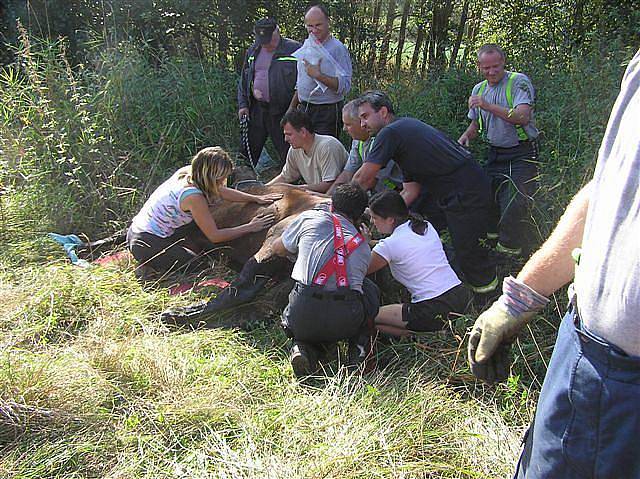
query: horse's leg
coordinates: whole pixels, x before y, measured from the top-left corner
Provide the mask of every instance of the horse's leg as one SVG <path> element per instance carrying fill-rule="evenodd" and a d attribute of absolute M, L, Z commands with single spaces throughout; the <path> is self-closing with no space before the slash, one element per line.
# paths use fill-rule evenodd
<path fill-rule="evenodd" d="M 226 288 L 206 303 L 201 303 L 191 306 L 167 310 L 162 315 L 162 320 L 170 320 L 180 323 L 189 323 L 196 322 L 207 316 L 248 302 L 254 299 L 272 277 L 286 271 L 290 271 L 291 263 L 285 258 L 279 257 L 273 254 L 272 246 L 275 240 L 279 238 L 286 227 L 295 217 L 287 217 L 272 228 L 259 251 L 245 263 L 238 277 Z"/>

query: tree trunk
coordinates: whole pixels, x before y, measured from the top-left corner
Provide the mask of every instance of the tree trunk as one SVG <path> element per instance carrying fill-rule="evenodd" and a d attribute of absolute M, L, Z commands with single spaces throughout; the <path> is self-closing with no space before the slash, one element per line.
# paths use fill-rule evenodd
<path fill-rule="evenodd" d="M 450 0 L 444 0 L 444 2 L 440 1 L 434 1 L 433 12 L 433 19 L 431 33 L 431 37 L 429 57 L 429 68 L 439 71 L 443 69 L 446 62 L 446 48 L 448 37 L 448 28 L 452 5 Z"/>
<path fill-rule="evenodd" d="M 425 30 L 426 22 L 425 18 L 426 14 L 426 6 L 427 2 L 425 0 L 421 0 L 420 7 L 416 23 L 417 27 L 416 40 L 412 58 L 410 71 L 414 74 L 417 74 L 418 62 L 419 64 L 421 50 L 423 46 L 425 39 Z"/>
<path fill-rule="evenodd" d="M 475 47 L 475 41 L 479 27 L 481 22 L 482 12 L 482 5 L 479 5 L 476 12 L 473 13 L 469 22 L 469 27 L 467 36 L 467 40 L 462 58 L 460 64 L 460 66 L 464 68 L 467 64 L 470 51 Z"/>
<path fill-rule="evenodd" d="M 404 48 L 408 18 L 411 10 L 411 6 L 412 0 L 405 0 L 401 23 L 398 37 L 398 41 L 395 64 L 395 75 L 397 76 L 401 70 L 403 53 L 404 53 Z"/>
<path fill-rule="evenodd" d="M 390 0 L 389 3 L 385 25 L 384 32 L 384 36 L 380 51 L 378 63 L 378 69 L 381 73 L 384 72 L 388 58 L 389 46 L 393 30 L 393 26 L 396 15 L 396 10 L 397 0 Z"/>
<path fill-rule="evenodd" d="M 423 50 L 423 53 L 421 65 L 421 69 L 420 73 L 421 77 L 424 77 L 426 72 L 429 56 L 430 52 L 432 49 L 432 41 L 430 37 L 427 37 L 426 41 L 428 41 Z"/>
<path fill-rule="evenodd" d="M 452 69 L 456 66 L 457 58 L 461 43 L 465 28 L 468 15 L 469 4 L 469 0 L 465 0 L 463 5 L 461 14 L 460 21 L 456 38 L 452 51 L 449 64 L 449 68 Z"/>
<path fill-rule="evenodd" d="M 572 33 L 571 44 L 572 48 L 579 48 L 583 41 L 584 31 L 583 17 L 584 11 L 584 0 L 576 0 L 572 21 L 571 32 Z"/>
<path fill-rule="evenodd" d="M 377 34 L 378 30 L 382 4 L 382 0 L 376 0 L 373 13 L 372 22 L 372 35 L 370 39 L 370 49 L 369 60 L 367 65 L 367 69 L 370 73 L 373 71 L 376 59 L 377 47 Z"/>

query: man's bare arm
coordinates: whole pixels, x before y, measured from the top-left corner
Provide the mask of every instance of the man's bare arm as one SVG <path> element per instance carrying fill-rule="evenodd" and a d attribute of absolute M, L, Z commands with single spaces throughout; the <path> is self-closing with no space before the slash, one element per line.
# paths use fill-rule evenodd
<path fill-rule="evenodd" d="M 323 181 L 313 184 L 307 184 L 299 185 L 300 187 L 310 191 L 321 193 L 326 193 L 334 183 L 333 181 L 327 182 L 329 181 Z"/>
<path fill-rule="evenodd" d="M 378 172 L 381 168 L 381 165 L 376 164 L 368 162 L 365 162 L 358 170 L 353 177 L 352 182 L 356 183 L 366 190 L 374 189 L 376 182 L 376 176 Z"/>
<path fill-rule="evenodd" d="M 288 184 L 285 180 L 282 174 L 278 174 L 278 175 L 269 181 L 266 185 L 269 186 L 280 183 L 283 183 Z"/>
<path fill-rule="evenodd" d="M 400 193 L 404 200 L 406 205 L 409 207 L 418 197 L 420 193 L 421 189 L 421 185 L 416 182 L 404 182 L 403 185 L 403 189 L 401 193 Z"/>
<path fill-rule="evenodd" d="M 499 105 L 490 103 L 480 96 L 476 95 L 472 95 L 469 99 L 468 103 L 470 109 L 476 108 L 480 108 L 506 121 L 511 124 L 524 126 L 529 123 L 531 115 L 531 106 L 527 104 L 521 104 L 513 108 L 509 108 Z"/>
<path fill-rule="evenodd" d="M 547 240 L 525 265 L 516 278 L 540 294 L 546 296 L 550 295 L 573 279 L 575 272 L 575 264 L 571 255 L 573 250 L 581 245 L 583 236 L 585 223 L 591 191 L 591 182 L 578 192 L 568 206 L 553 232 Z"/>
<path fill-rule="evenodd" d="M 343 170 L 333 183 L 327 192 L 326 191 L 327 195 L 331 195 L 337 186 L 341 184 L 349 183 L 352 179 L 354 175 L 354 172 Z"/>
<path fill-rule="evenodd" d="M 472 120 L 468 127 L 458 140 L 457 142 L 466 147 L 470 147 L 470 142 L 475 139 L 478 135 L 479 127 L 477 120 Z"/>

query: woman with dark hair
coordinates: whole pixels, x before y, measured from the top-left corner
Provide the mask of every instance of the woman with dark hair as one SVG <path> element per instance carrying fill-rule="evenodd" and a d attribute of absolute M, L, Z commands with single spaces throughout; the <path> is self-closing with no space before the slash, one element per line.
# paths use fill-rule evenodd
<path fill-rule="evenodd" d="M 389 265 L 393 277 L 411 292 L 411 303 L 385 305 L 381 307 L 375 319 L 376 328 L 380 331 L 396 336 L 406 336 L 416 332 L 438 331 L 446 325 L 450 312 L 463 313 L 472 295 L 463 285 L 447 261 L 439 236 L 433 227 L 425 220 L 410 212 L 400 194 L 391 190 L 378 193 L 371 198 L 369 205 L 372 219 L 378 231 L 389 236 L 383 239 L 374 247 L 367 274 L 371 274 Z"/>

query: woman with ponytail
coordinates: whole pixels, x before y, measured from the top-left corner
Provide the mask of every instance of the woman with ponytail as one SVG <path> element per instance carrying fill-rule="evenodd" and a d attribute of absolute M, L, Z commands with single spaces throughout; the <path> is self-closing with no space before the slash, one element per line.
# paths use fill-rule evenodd
<path fill-rule="evenodd" d="M 466 289 L 450 266 L 444 252 L 439 236 L 433 227 L 425 220 L 409 211 L 401 195 L 395 191 L 388 190 L 378 193 L 371 198 L 369 205 L 372 219 L 378 231 L 389 236 L 379 241 L 373 250 L 367 274 L 373 273 L 388 265 L 394 278 L 411 292 L 411 303 L 386 305 L 381 307 L 375 321 L 376 328 L 382 332 L 396 336 L 406 336 L 418 332 L 436 331 L 442 329 L 447 323 L 450 312 L 463 313 L 471 297 L 471 293 Z"/>
<path fill-rule="evenodd" d="M 199 151 L 193 158 L 190 165 L 181 168 L 155 190 L 134 218 L 127 234 L 127 244 L 134 257 L 141 265 L 139 270 L 144 278 L 147 271 L 162 273 L 179 269 L 183 271 L 201 267 L 198 256 L 191 248 L 190 239 L 199 229 L 211 243 L 219 243 L 229 241 L 244 235 L 266 229 L 274 223 L 275 218 L 273 214 L 256 215 L 249 223 L 229 228 L 218 228 L 208 206 L 218 198 L 233 202 L 254 202 L 260 204 L 269 204 L 282 197 L 281 193 L 257 196 L 225 187 L 227 176 L 232 172 L 233 166 L 227 152 L 219 147 L 208 147 Z"/>

